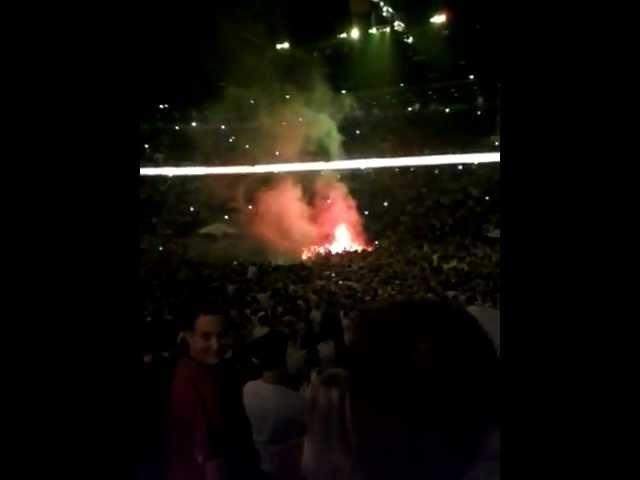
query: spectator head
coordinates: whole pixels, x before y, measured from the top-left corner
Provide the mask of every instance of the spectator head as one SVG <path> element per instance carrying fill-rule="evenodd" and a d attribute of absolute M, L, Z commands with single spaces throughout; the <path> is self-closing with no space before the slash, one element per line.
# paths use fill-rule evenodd
<path fill-rule="evenodd" d="M 255 340 L 253 345 L 254 355 L 264 375 L 276 373 L 281 376 L 286 372 L 287 366 L 287 355 L 288 339 L 285 334 L 277 331 L 273 331 Z"/>
<path fill-rule="evenodd" d="M 403 478 L 417 473 L 397 470 L 411 464 L 422 475 L 449 478 L 453 469 L 462 468 L 472 456 L 486 430 L 495 423 L 497 355 L 489 337 L 476 320 L 467 312 L 446 302 L 420 301 L 398 301 L 370 306 L 361 310 L 354 325 L 352 382 L 353 428 L 358 444 L 358 455 L 365 478 L 389 478 L 392 472 Z M 434 453 L 433 445 L 443 449 Z"/>
<path fill-rule="evenodd" d="M 210 365 L 214 365 L 224 358 L 226 354 L 230 351 L 231 343 L 231 335 L 227 328 L 226 321 L 223 315 L 213 308 L 205 306 L 191 310 L 186 318 L 186 326 L 185 337 L 188 343 L 190 357 L 199 362 Z"/>

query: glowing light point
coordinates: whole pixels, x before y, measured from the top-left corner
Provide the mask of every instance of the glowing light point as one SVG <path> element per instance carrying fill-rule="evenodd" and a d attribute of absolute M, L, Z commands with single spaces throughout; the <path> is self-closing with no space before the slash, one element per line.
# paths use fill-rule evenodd
<path fill-rule="evenodd" d="M 386 201 L 383 203 L 384 207 L 387 207 L 388 206 L 388 202 Z"/>
<path fill-rule="evenodd" d="M 249 149 L 250 147 L 250 145 L 246 144 L 245 147 L 245 149 Z"/>
<path fill-rule="evenodd" d="M 347 92 L 347 91 L 343 89 L 342 91 L 341 89 L 341 94 L 346 94 Z"/>
<path fill-rule="evenodd" d="M 476 77 L 472 74 L 471 74 L 468 76 L 469 80 L 474 80 L 475 78 Z"/>
<path fill-rule="evenodd" d="M 279 50 L 286 50 L 290 49 L 290 43 L 287 41 L 284 42 L 276 44 L 276 49 Z"/>
<path fill-rule="evenodd" d="M 229 220 L 229 216 L 228 215 L 224 215 L 224 219 L 227 220 Z"/>
<path fill-rule="evenodd" d="M 279 156 L 280 154 L 279 150 L 278 152 L 277 150 L 275 153 L 276 156 Z"/>
<path fill-rule="evenodd" d="M 490 199 L 490 197 L 488 196 L 486 196 L 484 197 L 486 201 L 489 201 Z"/>
<path fill-rule="evenodd" d="M 445 113 L 450 113 L 450 108 L 448 107 L 446 108 L 445 109 Z"/>
<path fill-rule="evenodd" d="M 290 99 L 292 97 L 288 94 L 286 95 L 285 96 L 286 99 Z"/>
<path fill-rule="evenodd" d="M 338 35 L 338 38 L 348 38 L 348 34 L 345 32 L 343 32 Z"/>
<path fill-rule="evenodd" d="M 441 24 L 446 23 L 447 19 L 447 17 L 446 13 L 440 13 L 435 15 L 430 18 L 430 22 L 434 24 Z"/>
<path fill-rule="evenodd" d="M 350 32 L 350 35 L 351 39 L 356 40 L 358 40 L 360 37 L 360 32 L 358 28 L 357 27 L 353 27 Z"/>
<path fill-rule="evenodd" d="M 355 132 L 357 135 L 361 135 L 359 134 L 361 133 L 360 130 L 356 130 Z"/>
<path fill-rule="evenodd" d="M 369 213 L 368 209 L 367 211 L 366 209 L 364 212 L 364 215 L 368 215 Z"/>
<path fill-rule="evenodd" d="M 253 206 L 252 205 L 248 205 L 248 209 L 252 210 L 253 208 Z"/>
<path fill-rule="evenodd" d="M 221 126 L 220 124 L 220 128 L 223 130 L 227 129 L 226 128 L 226 125 L 222 124 Z"/>
<path fill-rule="evenodd" d="M 175 130 L 180 130 L 180 127 L 176 125 L 175 127 L 174 125 Z"/>
<path fill-rule="evenodd" d="M 195 127 L 197 126 L 197 122 L 193 121 L 195 122 L 191 122 L 191 126 Z"/>
<path fill-rule="evenodd" d="M 194 212 L 195 211 L 195 207 L 194 206 L 190 206 L 189 209 L 190 212 Z"/>
<path fill-rule="evenodd" d="M 144 147 L 145 149 L 149 149 L 149 145 L 147 144 L 145 144 Z"/>
<path fill-rule="evenodd" d="M 458 170 L 462 170 L 463 169 L 463 165 L 458 165 Z"/>

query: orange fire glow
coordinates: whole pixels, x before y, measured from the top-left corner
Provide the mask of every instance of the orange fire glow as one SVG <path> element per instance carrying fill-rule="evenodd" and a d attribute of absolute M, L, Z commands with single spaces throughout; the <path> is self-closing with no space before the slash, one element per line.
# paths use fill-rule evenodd
<path fill-rule="evenodd" d="M 321 245 L 314 245 L 303 249 L 302 255 L 302 259 L 306 260 L 318 255 L 322 255 L 330 253 L 334 254 L 346 252 L 353 252 L 372 251 L 371 247 L 355 241 L 347 225 L 342 223 L 335 228 L 332 242 Z"/>

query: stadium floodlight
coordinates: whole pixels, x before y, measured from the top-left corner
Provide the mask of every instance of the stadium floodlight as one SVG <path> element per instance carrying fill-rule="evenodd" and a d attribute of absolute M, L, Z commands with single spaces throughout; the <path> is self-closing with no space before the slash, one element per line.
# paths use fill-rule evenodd
<path fill-rule="evenodd" d="M 140 174 L 147 176 L 187 176 L 210 175 L 253 174 L 299 172 L 360 169 L 413 166 L 428 166 L 477 163 L 500 163 L 500 152 L 489 152 L 487 153 L 455 154 L 398 157 L 374 158 L 320 162 L 300 162 L 226 166 L 197 166 L 175 167 L 140 167 Z"/>
<path fill-rule="evenodd" d="M 434 24 L 441 24 L 446 23 L 447 19 L 447 17 L 446 13 L 440 13 L 435 15 L 430 18 L 430 22 Z"/>

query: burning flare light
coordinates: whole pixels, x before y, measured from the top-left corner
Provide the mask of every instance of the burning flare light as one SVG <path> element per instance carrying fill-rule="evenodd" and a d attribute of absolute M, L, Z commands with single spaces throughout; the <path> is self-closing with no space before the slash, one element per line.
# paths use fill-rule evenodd
<path fill-rule="evenodd" d="M 342 223 L 335 228 L 333 242 L 322 245 L 314 245 L 303 249 L 302 255 L 302 259 L 305 260 L 309 259 L 317 255 L 323 255 L 329 253 L 334 254 L 346 252 L 361 252 L 364 250 L 371 251 L 372 247 L 361 244 L 354 240 L 353 237 L 346 224 Z"/>

